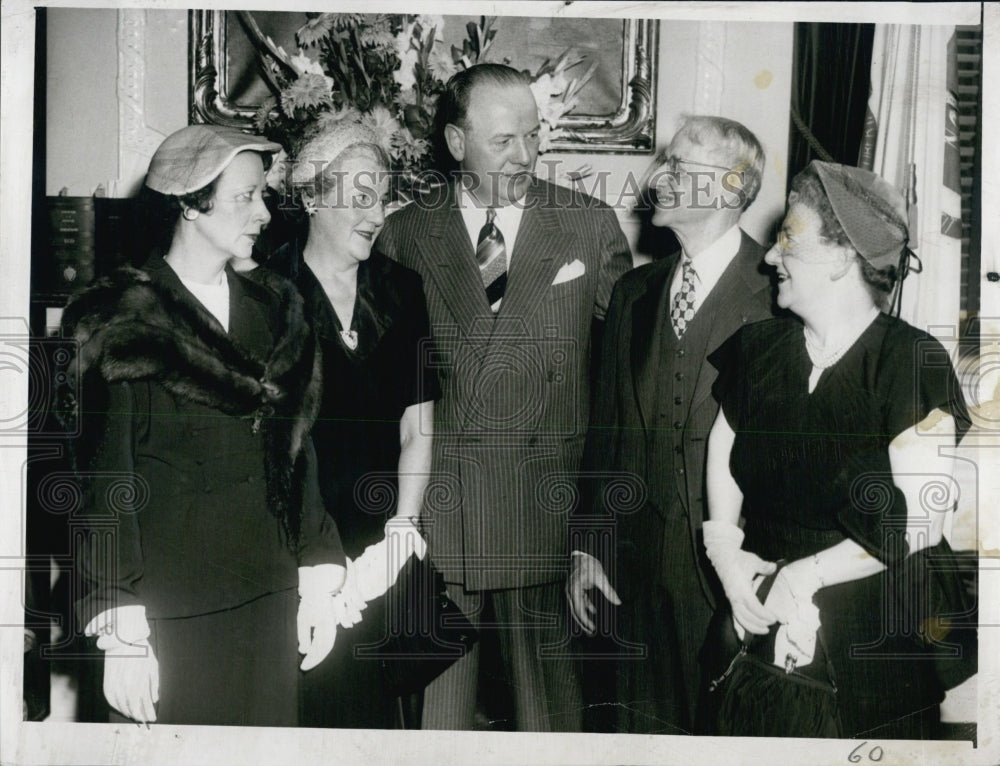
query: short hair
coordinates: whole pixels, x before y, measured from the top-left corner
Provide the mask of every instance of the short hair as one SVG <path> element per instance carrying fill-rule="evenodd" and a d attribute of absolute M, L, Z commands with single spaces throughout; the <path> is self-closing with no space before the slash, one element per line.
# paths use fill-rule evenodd
<path fill-rule="evenodd" d="M 727 162 L 734 171 L 742 174 L 742 194 L 744 201 L 742 210 L 747 209 L 756 198 L 761 188 L 765 163 L 765 152 L 757 137 L 747 128 L 739 122 L 718 116 L 702 115 L 683 115 L 675 137 L 682 135 L 693 143 L 711 148 L 724 154 Z"/>
<path fill-rule="evenodd" d="M 793 178 L 789 195 L 789 205 L 797 203 L 804 205 L 816 213 L 820 221 L 820 234 L 824 240 L 836 246 L 849 248 L 854 254 L 859 263 L 862 279 L 869 294 L 876 306 L 882 309 L 888 308 L 888 301 L 898 278 L 898 270 L 895 264 L 878 270 L 858 253 L 840 222 L 827 195 L 825 188 L 812 163 Z M 879 218 L 895 224 L 895 220 L 891 213 L 877 206 L 872 206 Z"/>
<path fill-rule="evenodd" d="M 436 128 L 439 135 L 443 135 L 444 127 L 450 123 L 464 128 L 467 124 L 468 109 L 474 89 L 491 84 L 500 87 L 528 86 L 529 82 L 525 74 L 507 65 L 491 63 L 481 63 L 460 71 L 450 78 L 439 98 L 436 116 Z"/>
<path fill-rule="evenodd" d="M 141 187 L 137 201 L 141 225 L 153 254 L 164 254 L 168 251 L 184 208 L 191 208 L 201 213 L 207 213 L 211 211 L 218 181 L 221 173 L 201 188 L 183 195 L 168 195 L 155 191 L 145 184 Z M 260 157 L 265 174 L 270 168 L 274 158 L 271 153 L 251 150 L 245 150 Z"/>

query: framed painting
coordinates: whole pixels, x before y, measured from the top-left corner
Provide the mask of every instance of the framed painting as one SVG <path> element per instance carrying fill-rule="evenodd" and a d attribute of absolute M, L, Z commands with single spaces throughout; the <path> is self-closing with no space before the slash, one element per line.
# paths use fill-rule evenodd
<path fill-rule="evenodd" d="M 658 29 L 657 20 L 529 17 L 503 16 L 490 20 L 495 34 L 485 60 L 508 63 L 516 68 L 534 72 L 547 61 L 556 60 L 567 48 L 584 59 L 579 68 L 580 72 L 593 66 L 593 75 L 579 91 L 576 107 L 557 122 L 561 135 L 553 140 L 551 150 L 573 152 L 649 153 L 653 150 L 655 131 L 655 82 Z M 246 128 L 270 93 L 263 72 L 265 51 L 278 48 L 291 53 L 297 50 L 296 31 L 308 21 L 304 12 L 190 11 L 190 120 Z M 461 48 L 468 22 L 478 20 L 461 16 L 444 16 L 443 45 Z"/>

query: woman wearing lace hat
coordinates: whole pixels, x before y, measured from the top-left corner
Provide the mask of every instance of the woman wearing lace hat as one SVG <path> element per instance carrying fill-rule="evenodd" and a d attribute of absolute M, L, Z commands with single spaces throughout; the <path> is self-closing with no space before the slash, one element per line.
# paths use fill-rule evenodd
<path fill-rule="evenodd" d="M 943 693 L 933 671 L 926 620 L 945 611 L 936 577 L 926 567 L 927 556 L 948 554 L 942 534 L 946 514 L 953 509 L 952 462 L 947 453 L 968 426 L 966 409 L 947 354 L 934 338 L 886 312 L 913 255 L 907 248 L 907 211 L 901 195 L 877 174 L 816 160 L 793 180 L 786 217 L 765 262 L 778 272 L 778 305 L 794 315 L 744 327 L 711 358 L 721 372 L 714 390 L 722 408 L 710 436 L 708 455 L 709 520 L 704 525 L 705 547 L 726 592 L 737 633 L 781 672 L 763 683 L 770 691 L 753 695 L 752 673 L 734 684 L 735 662 L 718 682 L 722 698 L 721 730 L 728 734 L 933 738 Z M 761 579 L 769 586 L 766 598 L 757 598 Z M 779 560 L 788 561 L 771 581 Z"/>
<path fill-rule="evenodd" d="M 143 194 L 160 233 L 159 246 L 142 270 L 123 269 L 71 301 L 64 314 L 64 332 L 77 341 L 78 354 L 61 393 L 64 411 L 80 415 L 82 428 L 75 455 L 84 491 L 78 564 L 86 590 L 77 605 L 82 623 L 104 653 L 104 692 L 116 720 L 186 724 L 296 725 L 298 713 L 299 651 L 314 663 L 329 651 L 335 638 L 334 600 L 344 581 L 345 563 L 337 532 L 319 502 L 312 447 L 308 437 L 318 401 L 318 355 L 294 288 L 276 282 L 268 289 L 237 275 L 226 262 L 247 258 L 270 217 L 263 201 L 265 170 L 279 146 L 262 138 L 215 126 L 185 126 L 164 140 L 152 158 Z"/>
<path fill-rule="evenodd" d="M 301 236 L 277 252 L 267 265 L 296 284 L 322 349 L 323 393 L 313 436 L 320 468 L 320 486 L 325 505 L 338 527 L 350 563 L 346 588 L 361 613 L 343 623 L 335 650 L 320 665 L 304 674 L 303 725 L 360 728 L 396 728 L 402 723 L 395 689 L 391 689 L 376 650 L 387 635 L 387 591 L 395 584 L 410 555 L 425 556 L 425 544 L 416 527 L 430 474 L 434 400 L 440 395 L 430 345 L 430 328 L 421 279 L 417 274 L 372 249 L 384 222 L 389 185 L 389 161 L 376 136 L 353 109 L 319 123 L 297 148 L 287 173 L 291 195 L 303 217 Z M 269 268 L 256 269 L 254 278 L 264 279 Z M 404 609 L 424 608 L 421 604 L 407 604 Z"/>

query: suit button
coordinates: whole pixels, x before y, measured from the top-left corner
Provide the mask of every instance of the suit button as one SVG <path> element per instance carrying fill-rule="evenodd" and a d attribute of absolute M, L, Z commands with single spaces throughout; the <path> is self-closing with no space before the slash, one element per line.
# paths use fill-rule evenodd
<path fill-rule="evenodd" d="M 680 358 L 684 357 L 685 353 L 684 349 L 680 348 L 682 349 L 677 349 L 676 354 L 677 357 Z"/>
<path fill-rule="evenodd" d="M 205 458 L 201 457 L 196 457 L 194 460 L 195 464 L 200 466 L 204 464 L 205 462 Z"/>
<path fill-rule="evenodd" d="M 680 406 L 682 403 L 682 397 L 678 396 L 674 396 L 674 404 Z"/>
<path fill-rule="evenodd" d="M 213 487 L 210 485 L 205 485 L 203 489 L 204 493 L 209 494 L 213 491 Z"/>
<path fill-rule="evenodd" d="M 682 467 L 677 469 L 677 473 L 682 476 L 685 472 L 684 468 Z"/>
<path fill-rule="evenodd" d="M 675 374 L 675 379 L 679 381 L 684 379 L 684 373 L 678 370 Z"/>
<path fill-rule="evenodd" d="M 677 444 L 674 449 L 677 454 L 682 454 L 683 452 L 683 445 Z"/>
<path fill-rule="evenodd" d="M 675 430 L 681 430 L 683 426 L 683 424 L 679 421 L 674 421 L 673 426 Z"/>

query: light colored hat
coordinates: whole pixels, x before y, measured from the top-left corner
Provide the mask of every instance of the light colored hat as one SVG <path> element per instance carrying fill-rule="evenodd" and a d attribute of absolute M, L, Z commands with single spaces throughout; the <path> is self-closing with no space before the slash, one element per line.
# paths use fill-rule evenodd
<path fill-rule="evenodd" d="M 855 250 L 874 268 L 881 270 L 889 266 L 898 265 L 908 242 L 907 208 L 903 196 L 895 187 L 873 172 L 854 167 L 815 160 L 812 163 L 839 222 Z"/>
<path fill-rule="evenodd" d="M 310 183 L 349 146 L 362 143 L 382 146 L 376 134 L 364 121 L 361 114 L 351 108 L 341 112 L 328 115 L 318 124 L 314 133 L 301 143 L 294 157 L 294 163 L 291 176 L 291 183 L 296 186 Z"/>
<path fill-rule="evenodd" d="M 162 194 L 180 196 L 203 188 L 217 178 L 240 151 L 259 151 L 273 154 L 281 150 L 281 146 L 262 137 L 245 133 L 235 129 L 211 125 L 198 124 L 182 128 L 169 136 L 162 142 L 152 157 L 145 181 L 147 187 Z"/>

